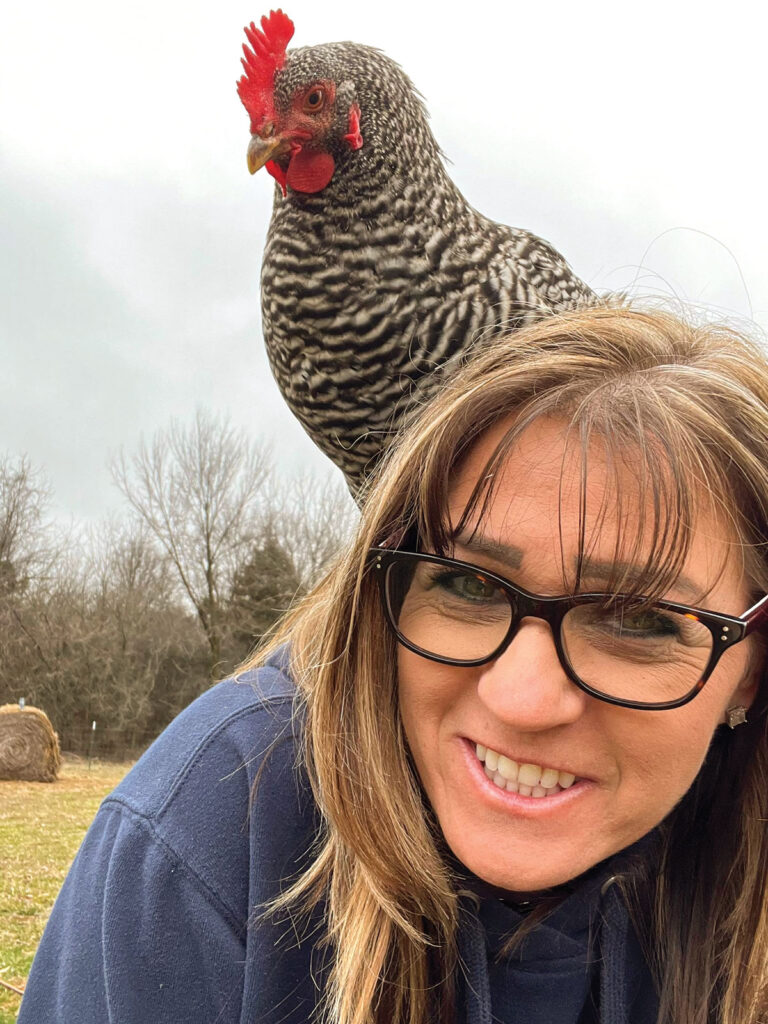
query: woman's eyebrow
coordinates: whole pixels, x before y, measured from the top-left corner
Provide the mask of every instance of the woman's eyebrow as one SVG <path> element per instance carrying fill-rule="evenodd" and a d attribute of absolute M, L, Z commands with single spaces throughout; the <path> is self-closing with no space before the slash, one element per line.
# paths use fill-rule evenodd
<path fill-rule="evenodd" d="M 641 568 L 632 563 L 610 560 L 601 560 L 585 556 L 581 564 L 581 575 L 590 579 L 603 580 L 614 579 L 618 576 L 627 581 L 633 583 L 642 578 L 646 574 Z M 672 587 L 677 590 L 687 593 L 691 598 L 699 600 L 706 590 L 685 575 L 678 575 L 673 582 Z M 578 558 L 574 558 L 575 568 L 578 568 Z"/>
<path fill-rule="evenodd" d="M 470 552 L 486 556 L 506 565 L 510 568 L 517 569 L 521 567 L 524 555 L 523 550 L 515 546 L 503 543 L 494 539 L 475 534 L 471 535 L 462 534 L 455 538 L 455 542 L 463 548 Z"/>
<path fill-rule="evenodd" d="M 525 553 L 519 547 L 477 534 L 473 535 L 461 534 L 455 538 L 455 542 L 472 555 L 476 554 L 485 556 L 514 569 L 521 568 Z M 641 568 L 631 563 L 611 560 L 601 560 L 587 556 L 583 559 L 581 568 L 582 576 L 594 580 L 610 580 L 618 575 L 628 582 L 635 582 L 645 574 Z M 673 587 L 687 595 L 695 602 L 701 599 L 706 590 L 684 574 L 675 579 Z M 574 557 L 574 567 L 577 568 L 578 559 Z"/>

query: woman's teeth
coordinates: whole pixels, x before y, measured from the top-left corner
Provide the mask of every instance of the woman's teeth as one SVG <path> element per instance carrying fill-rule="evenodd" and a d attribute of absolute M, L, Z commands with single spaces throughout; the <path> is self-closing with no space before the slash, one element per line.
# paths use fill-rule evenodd
<path fill-rule="evenodd" d="M 518 763 L 480 744 L 476 744 L 476 755 L 484 765 L 485 773 L 499 788 L 522 795 L 538 798 L 554 795 L 571 786 L 576 780 L 576 776 L 570 773 L 529 763 Z"/>

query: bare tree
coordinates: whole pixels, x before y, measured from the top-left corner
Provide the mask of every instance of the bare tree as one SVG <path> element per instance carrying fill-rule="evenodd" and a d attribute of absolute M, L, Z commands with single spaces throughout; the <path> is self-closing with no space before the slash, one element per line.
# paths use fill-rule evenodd
<path fill-rule="evenodd" d="M 76 537 L 61 559 L 61 571 L 6 604 L 7 617 L 0 621 L 0 703 L 24 697 L 47 711 L 67 749 L 84 750 L 91 721 L 98 720 L 101 750 L 143 747 L 173 716 L 200 692 L 207 659 L 205 639 L 193 613 L 171 593 L 168 569 L 156 546 L 141 530 L 131 531 L 126 525 L 110 522 Z"/>
<path fill-rule="evenodd" d="M 6 455 L 0 459 L 0 594 L 9 594 L 26 589 L 30 583 L 44 575 L 49 568 L 53 553 L 49 527 L 44 520 L 50 496 L 50 489 L 39 470 L 34 470 L 26 454 L 14 460 Z"/>
<path fill-rule="evenodd" d="M 223 604 L 231 591 L 234 575 L 252 547 L 264 509 L 263 491 L 272 471 L 268 449 L 247 439 L 243 433 L 234 430 L 229 423 L 199 410 L 189 428 L 174 421 L 167 430 L 159 431 L 148 446 L 143 439 L 136 454 L 127 458 L 122 450 L 112 463 L 113 478 L 133 509 L 170 560 L 182 588 L 193 605 L 208 642 L 212 673 L 218 672 L 222 650 Z"/>
<path fill-rule="evenodd" d="M 275 493 L 267 532 L 275 535 L 292 560 L 302 590 L 306 590 L 316 582 L 321 572 L 351 536 L 360 514 L 343 480 L 337 475 L 320 477 L 311 473 L 303 473 L 284 484 Z"/>
<path fill-rule="evenodd" d="M 140 519 L 130 524 L 110 518 L 97 528 L 88 531 L 82 542 L 86 553 L 81 560 L 88 565 L 93 594 L 104 596 L 119 593 L 125 596 L 125 600 L 138 604 L 149 613 L 174 602 L 175 586 L 172 576 L 173 568 L 166 553 L 159 547 L 144 521 Z"/>

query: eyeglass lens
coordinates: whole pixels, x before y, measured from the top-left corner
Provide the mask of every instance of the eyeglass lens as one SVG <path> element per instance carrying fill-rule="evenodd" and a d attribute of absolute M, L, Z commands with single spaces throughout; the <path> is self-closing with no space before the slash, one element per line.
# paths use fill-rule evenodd
<path fill-rule="evenodd" d="M 711 631 L 692 615 L 674 612 L 656 605 L 597 602 L 572 606 L 563 617 L 560 632 L 561 645 L 574 673 L 583 682 L 602 693 L 620 699 L 652 703 L 678 699 L 688 693 L 702 677 L 710 658 L 713 643 Z M 388 602 L 397 630 L 408 643 L 436 657 L 469 662 L 490 657 L 504 640 L 520 613 L 516 596 L 480 574 L 462 568 L 421 559 L 402 558 L 387 568 L 386 585 Z"/>

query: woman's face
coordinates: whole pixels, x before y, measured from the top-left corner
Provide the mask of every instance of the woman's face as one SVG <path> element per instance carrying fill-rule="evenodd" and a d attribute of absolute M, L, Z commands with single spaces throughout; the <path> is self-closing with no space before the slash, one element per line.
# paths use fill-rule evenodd
<path fill-rule="evenodd" d="M 654 829 L 685 794 L 700 769 L 714 731 L 729 706 L 752 703 L 757 683 L 748 639 L 725 653 L 700 695 L 683 707 L 665 711 L 640 711 L 613 706 L 588 696 L 570 681 L 559 663 L 548 624 L 529 618 L 523 621 L 510 646 L 494 661 L 478 667 L 457 667 L 431 662 L 399 645 L 399 700 L 405 732 L 421 780 L 450 848 L 465 866 L 488 882 L 517 892 L 531 892 L 566 882 Z M 532 592 L 544 595 L 563 593 L 563 568 L 573 570 L 578 549 L 579 458 L 569 456 L 563 476 L 564 424 L 544 418 L 529 426 L 503 467 L 492 502 L 476 536 L 456 543 L 455 557 L 498 572 Z M 695 606 L 691 584 L 706 596 L 706 608 L 740 616 L 749 606 L 748 589 L 737 559 L 728 559 L 719 577 L 728 538 L 712 519 L 700 515 L 684 572 L 685 585 L 671 588 L 667 597 Z M 578 781 L 557 795 L 538 798 L 508 794 L 487 777 L 475 750 L 477 744 L 517 762 L 572 774 Z M 501 424 L 480 440 L 463 465 L 450 494 L 451 521 L 457 522 L 482 469 L 508 424 Z M 594 567 L 584 578 L 585 589 L 601 590 L 614 552 L 616 521 L 605 518 L 589 558 Z M 601 509 L 608 476 L 597 446 L 590 455 L 587 495 L 587 536 Z M 629 468 L 624 493 L 630 496 L 633 483 Z"/>

